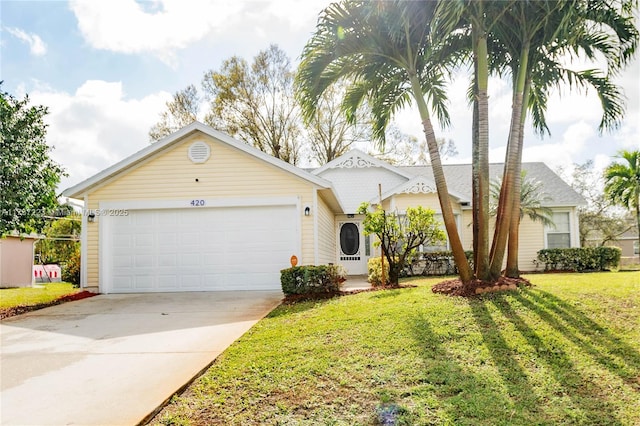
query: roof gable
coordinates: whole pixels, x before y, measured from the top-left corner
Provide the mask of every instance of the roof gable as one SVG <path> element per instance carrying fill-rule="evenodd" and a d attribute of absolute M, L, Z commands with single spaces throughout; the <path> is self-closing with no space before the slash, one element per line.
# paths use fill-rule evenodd
<path fill-rule="evenodd" d="M 371 200 L 370 203 L 377 203 L 379 198 L 384 200 L 394 195 L 403 194 L 424 194 L 437 193 L 437 190 L 435 182 L 424 175 L 418 175 L 406 182 L 388 191 L 378 198 Z M 462 194 L 449 190 L 449 195 L 461 202 L 470 202 Z"/>
<path fill-rule="evenodd" d="M 166 137 L 155 143 L 150 145 L 78 184 L 65 190 L 62 195 L 74 198 L 81 198 L 85 193 L 93 191 L 117 177 L 127 172 L 137 166 L 153 158 L 157 155 L 171 149 L 187 138 L 199 132 L 209 136 L 219 142 L 243 152 L 274 167 L 281 169 L 315 185 L 322 189 L 331 189 L 335 196 L 335 201 L 337 205 L 341 204 L 335 193 L 331 182 L 303 170 L 297 167 L 267 154 L 245 143 L 232 138 L 228 135 L 198 122 L 193 123 Z"/>
<path fill-rule="evenodd" d="M 393 166 L 385 161 L 381 160 L 369 155 L 358 149 L 355 148 L 351 150 L 321 167 L 312 171 L 313 175 L 320 175 L 330 169 L 345 169 L 368 168 L 381 168 L 408 179 L 412 176 L 399 168 Z"/>
<path fill-rule="evenodd" d="M 411 176 L 386 162 L 377 159 L 357 149 L 354 149 L 311 172 L 332 182 L 344 204 L 345 213 L 356 213 L 361 203 L 367 202 L 377 196 L 380 191 L 388 191 L 408 181 Z"/>

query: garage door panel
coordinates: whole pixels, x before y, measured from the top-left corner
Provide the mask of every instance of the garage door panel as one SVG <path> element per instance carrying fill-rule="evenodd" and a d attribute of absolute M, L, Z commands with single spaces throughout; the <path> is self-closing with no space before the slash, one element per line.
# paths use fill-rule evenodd
<path fill-rule="evenodd" d="M 202 290 L 202 278 L 201 274 L 196 274 L 184 273 L 179 275 L 180 289 L 185 290 L 189 290 L 193 291 Z"/>
<path fill-rule="evenodd" d="M 177 280 L 177 276 L 174 274 L 166 274 L 159 273 L 157 277 L 158 290 L 167 290 L 167 291 L 176 287 Z"/>
<path fill-rule="evenodd" d="M 147 275 L 136 275 L 134 281 L 134 287 L 138 290 L 144 291 L 145 290 L 151 290 L 156 287 L 154 277 Z"/>

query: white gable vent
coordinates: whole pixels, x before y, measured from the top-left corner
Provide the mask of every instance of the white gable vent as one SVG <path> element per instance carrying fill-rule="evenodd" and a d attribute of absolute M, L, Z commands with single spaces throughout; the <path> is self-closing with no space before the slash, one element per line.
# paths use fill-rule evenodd
<path fill-rule="evenodd" d="M 194 163 L 203 163 L 207 161 L 210 156 L 210 148 L 208 144 L 202 141 L 197 141 L 192 144 L 189 148 L 188 153 L 189 159 Z"/>

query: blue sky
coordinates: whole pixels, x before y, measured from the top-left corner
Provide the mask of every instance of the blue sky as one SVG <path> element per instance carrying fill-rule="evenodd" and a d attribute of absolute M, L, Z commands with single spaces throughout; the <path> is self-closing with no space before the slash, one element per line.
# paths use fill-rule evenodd
<path fill-rule="evenodd" d="M 146 146 L 149 142 L 147 134 L 173 93 L 191 84 L 199 85 L 202 75 L 208 70 L 218 68 L 225 59 L 235 54 L 248 59 L 275 42 L 296 62 L 305 43 L 314 29 L 318 14 L 329 2 L 325 0 L 194 0 L 160 0 L 137 2 L 133 0 L 29 1 L 0 0 L 0 80 L 4 80 L 2 89 L 20 97 L 28 93 L 33 103 L 48 106 L 48 143 L 55 147 L 51 156 L 66 168 L 69 175 L 61 182 L 60 191 L 79 182 Z M 543 161 L 553 168 L 591 160 L 599 167 L 606 165 L 619 149 L 637 149 L 640 145 L 640 66 L 638 60 L 618 79 L 627 96 L 627 118 L 616 132 L 600 136 L 597 130 L 601 111 L 595 94 L 554 96 L 547 115 L 552 135 L 541 140 L 529 129 L 525 138 L 524 161 Z M 459 154 L 447 161 L 457 163 L 469 162 L 471 113 L 465 99 L 467 75 L 460 75 L 451 82 L 449 93 L 452 127 L 438 131 L 437 136 L 455 140 Z M 490 106 L 491 162 L 503 161 L 509 119 L 511 95 L 508 82 L 492 78 L 490 85 Z M 396 121 L 403 131 L 422 139 L 420 121 L 415 111 L 409 109 L 399 114 Z"/>

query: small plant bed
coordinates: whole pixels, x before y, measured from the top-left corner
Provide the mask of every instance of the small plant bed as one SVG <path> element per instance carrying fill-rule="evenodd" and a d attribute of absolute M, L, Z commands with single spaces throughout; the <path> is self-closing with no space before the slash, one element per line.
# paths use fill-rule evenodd
<path fill-rule="evenodd" d="M 515 290 L 520 287 L 529 287 L 532 285 L 530 281 L 524 278 L 511 278 L 502 276 L 495 282 L 488 282 L 480 280 L 474 280 L 466 286 L 458 279 L 454 279 L 441 282 L 432 287 L 432 292 L 454 296 L 462 296 L 467 297 L 487 293 L 502 291 Z"/>
<path fill-rule="evenodd" d="M 336 297 L 352 295 L 365 292 L 372 292 L 386 290 L 393 290 L 415 288 L 417 285 L 409 284 L 401 284 L 397 286 L 372 286 L 369 288 L 361 288 L 349 290 L 342 290 L 330 293 L 318 293 L 294 294 L 286 295 L 282 303 L 290 303 L 288 304 L 304 301 L 330 299 Z"/>
<path fill-rule="evenodd" d="M 0 289 L 0 319 L 4 319 L 29 312 L 75 300 L 79 300 L 97 295 L 88 291 L 84 291 L 67 283 L 53 283 L 42 286 L 44 287 Z"/>

